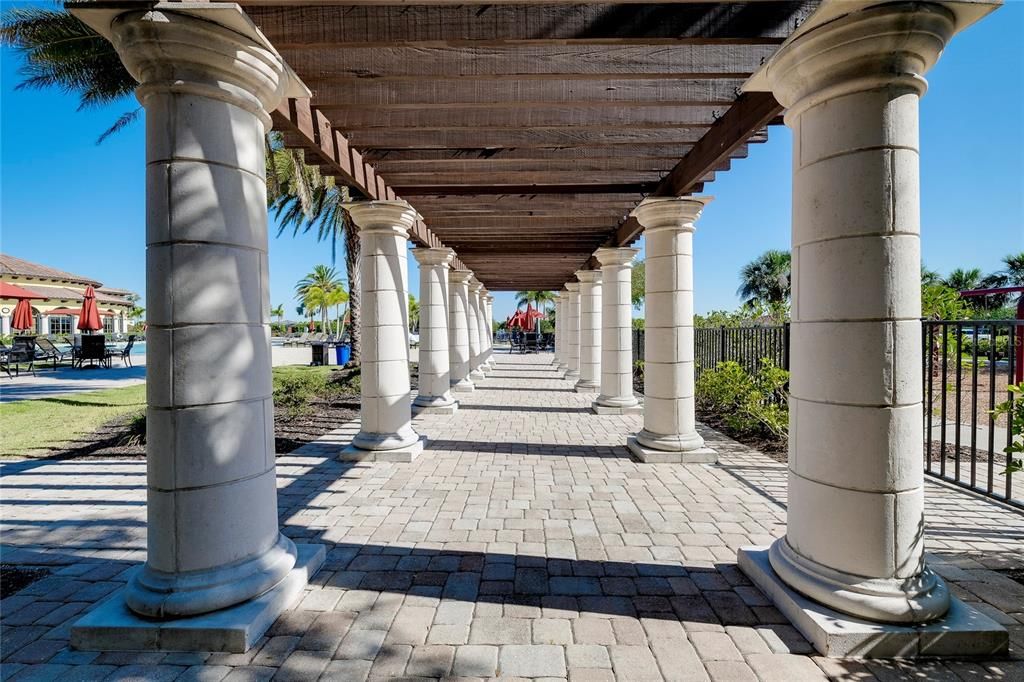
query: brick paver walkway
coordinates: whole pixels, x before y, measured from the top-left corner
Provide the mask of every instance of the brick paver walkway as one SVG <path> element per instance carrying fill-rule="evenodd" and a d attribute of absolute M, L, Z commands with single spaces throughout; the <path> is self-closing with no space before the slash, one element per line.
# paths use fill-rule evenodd
<path fill-rule="evenodd" d="M 416 426 L 432 443 L 414 464 L 340 463 L 332 456 L 356 430 L 355 425 L 279 460 L 280 511 L 286 533 L 297 540 L 327 544 L 328 561 L 295 609 L 281 617 L 262 642 L 245 655 L 77 652 L 67 649 L 68 625 L 125 581 L 128 570 L 144 558 L 144 462 L 134 461 L 22 462 L 3 466 L 3 562 L 51 566 L 54 573 L 1 603 L 4 679 L 364 680 L 509 677 L 582 680 L 815 680 L 829 676 L 847 679 L 1024 679 L 1024 586 L 993 569 L 1024 568 L 1024 515 L 938 483 L 928 485 L 928 542 L 932 565 L 952 582 L 955 591 L 1010 627 L 1014 657 L 1007 661 L 889 663 L 822 660 L 735 567 L 736 547 L 767 543 L 784 532 L 786 467 L 709 430 L 704 436 L 722 453 L 719 465 L 636 464 L 623 446 L 625 435 L 640 428 L 639 416 L 594 416 L 588 409 L 593 396 L 576 394 L 550 367 L 551 355 L 498 355 L 498 368 L 453 416 L 419 416 Z"/>

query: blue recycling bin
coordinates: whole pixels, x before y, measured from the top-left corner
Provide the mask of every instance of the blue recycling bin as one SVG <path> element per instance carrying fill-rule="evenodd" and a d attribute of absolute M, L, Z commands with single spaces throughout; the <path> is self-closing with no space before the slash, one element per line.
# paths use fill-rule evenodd
<path fill-rule="evenodd" d="M 336 358 L 338 366 L 343 366 L 347 364 L 351 358 L 351 346 L 348 344 L 341 344 L 336 346 Z"/>

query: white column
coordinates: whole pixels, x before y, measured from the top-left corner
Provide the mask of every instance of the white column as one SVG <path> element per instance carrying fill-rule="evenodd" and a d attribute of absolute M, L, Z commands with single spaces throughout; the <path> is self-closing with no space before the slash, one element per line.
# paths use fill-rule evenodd
<path fill-rule="evenodd" d="M 49 315 L 40 315 L 40 334 L 45 336 L 50 334 L 50 319 Z M 72 333 L 75 333 L 76 329 L 76 326 L 73 326 Z M 76 325 L 78 320 L 74 317 Z"/>
<path fill-rule="evenodd" d="M 600 395 L 593 404 L 594 411 L 600 414 L 616 414 L 641 412 L 633 387 L 632 326 L 631 273 L 634 258 L 640 250 L 633 248 L 602 248 L 595 251 L 595 256 L 602 265 L 601 368 Z"/>
<path fill-rule="evenodd" d="M 362 316 L 361 381 L 361 430 L 341 455 L 342 459 L 371 459 L 409 462 L 423 451 L 424 441 L 412 427 L 408 334 L 408 264 L 407 254 L 408 232 L 418 215 L 405 201 L 372 201 L 353 205 L 348 211 L 359 230 Z"/>
<path fill-rule="evenodd" d="M 449 271 L 449 337 L 450 344 L 449 351 L 452 391 L 457 392 L 472 392 L 475 388 L 470 376 L 470 341 L 468 321 L 469 317 L 469 296 L 468 285 L 471 275 L 469 271 Z"/>
<path fill-rule="evenodd" d="M 479 369 L 486 374 L 490 373 L 493 368 L 489 362 L 490 344 L 490 338 L 487 308 L 487 300 L 489 296 L 487 290 L 482 287 L 478 294 L 478 313 L 480 345 L 480 360 Z"/>
<path fill-rule="evenodd" d="M 580 334 L 579 301 L 580 282 L 568 282 L 565 286 L 568 291 L 567 312 L 566 320 L 567 324 L 567 353 L 566 362 L 567 368 L 563 378 L 575 380 L 580 377 L 580 351 L 579 340 Z"/>
<path fill-rule="evenodd" d="M 2 315 L 0 318 L 0 334 L 7 335 L 11 334 L 11 315 Z"/>
<path fill-rule="evenodd" d="M 786 124 L 793 129 L 793 299 L 792 312 L 788 533 L 771 547 L 770 562 L 778 576 L 797 591 L 836 610 L 876 621 L 907 623 L 929 621 L 946 613 L 950 595 L 942 579 L 927 568 L 924 559 L 923 461 L 920 296 L 918 102 L 927 85 L 922 75 L 934 64 L 954 29 L 954 15 L 938 5 L 910 3 L 879 6 L 842 18 L 807 33 L 775 55 L 766 74 L 777 97 L 787 107 Z"/>
<path fill-rule="evenodd" d="M 557 369 L 564 373 L 568 368 L 568 360 L 569 356 L 568 347 L 568 343 L 569 333 L 568 329 L 569 305 L 569 291 L 563 290 L 559 292 L 556 304 L 556 347 Z"/>
<path fill-rule="evenodd" d="M 647 462 L 713 462 L 717 458 L 714 451 L 704 447 L 704 439 L 696 432 L 693 343 L 693 283 L 692 268 L 694 223 L 711 197 L 682 197 L 678 198 L 648 198 L 631 213 L 643 227 L 646 244 L 644 429 L 628 440 L 627 445 L 638 458 Z"/>
<path fill-rule="evenodd" d="M 494 338 L 493 313 L 493 303 L 495 299 L 493 295 L 487 295 L 485 300 L 486 302 L 486 309 L 485 320 L 487 344 L 486 361 L 489 367 L 493 369 L 496 364 L 496 362 L 493 356 Z"/>
<path fill-rule="evenodd" d="M 577 392 L 596 393 L 600 387 L 601 363 L 601 319 L 602 281 L 601 272 L 597 270 L 583 270 L 575 272 L 580 282 L 579 307 L 580 330 L 579 335 L 579 347 L 580 377 L 574 386 Z"/>
<path fill-rule="evenodd" d="M 451 394 L 450 347 L 448 328 L 449 292 L 449 270 L 454 254 L 450 248 L 419 248 L 412 251 L 419 265 L 420 277 L 420 334 L 418 372 L 418 395 L 413 405 L 428 412 L 453 414 L 458 406 Z"/>
<path fill-rule="evenodd" d="M 141 83 L 135 93 L 146 111 L 147 226 L 147 429 L 147 561 L 128 582 L 124 600 L 134 612 L 157 619 L 208 613 L 259 597 L 283 581 L 296 563 L 296 546 L 278 530 L 269 331 L 267 207 L 265 201 L 264 138 L 271 125 L 269 113 L 285 95 L 286 79 L 283 63 L 266 43 L 197 17 L 168 11 L 139 11 L 122 14 L 110 26 L 113 44 L 129 72 Z M 199 649 L 220 646 L 212 633 L 188 644 Z M 220 611 L 216 625 L 222 626 L 233 618 Z M 173 646 L 169 632 L 155 646 Z"/>
<path fill-rule="evenodd" d="M 470 371 L 469 378 L 474 382 L 481 381 L 486 377 L 480 366 L 481 360 L 481 329 L 479 308 L 480 298 L 479 294 L 483 286 L 474 276 L 469 279 L 469 289 L 467 319 L 467 326 L 469 330 L 469 357 Z"/>

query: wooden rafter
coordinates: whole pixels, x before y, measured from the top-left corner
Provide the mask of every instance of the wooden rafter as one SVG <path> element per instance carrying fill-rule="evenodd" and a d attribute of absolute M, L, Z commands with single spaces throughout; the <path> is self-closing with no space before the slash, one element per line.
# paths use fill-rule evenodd
<path fill-rule="evenodd" d="M 753 133 L 763 128 L 780 114 L 783 108 L 771 93 L 751 92 L 740 96 L 732 107 L 726 112 L 662 182 L 654 192 L 654 196 L 678 196 L 694 191 L 708 171 L 730 155 L 733 150 L 744 143 Z M 617 231 L 614 240 L 615 245 L 627 245 L 636 240 L 643 228 L 634 218 L 628 218 Z"/>

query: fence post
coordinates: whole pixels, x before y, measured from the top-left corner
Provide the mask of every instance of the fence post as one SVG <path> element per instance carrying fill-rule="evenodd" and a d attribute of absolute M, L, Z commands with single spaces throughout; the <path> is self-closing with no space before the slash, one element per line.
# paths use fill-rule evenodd
<path fill-rule="evenodd" d="M 719 356 L 715 364 L 716 368 L 720 363 L 725 361 L 726 348 L 725 331 L 726 329 L 724 325 L 719 328 Z"/>
<path fill-rule="evenodd" d="M 783 326 L 783 337 L 782 341 L 783 351 L 783 369 L 789 372 L 790 366 L 790 322 L 785 322 Z"/>

